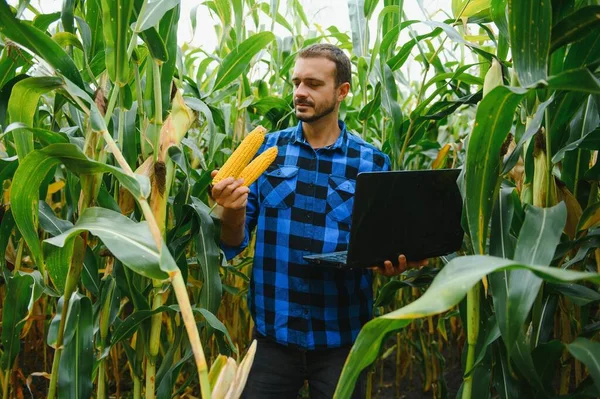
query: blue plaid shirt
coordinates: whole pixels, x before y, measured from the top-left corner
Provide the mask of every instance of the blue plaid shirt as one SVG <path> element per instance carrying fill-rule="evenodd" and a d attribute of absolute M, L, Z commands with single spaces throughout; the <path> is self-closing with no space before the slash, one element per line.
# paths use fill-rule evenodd
<path fill-rule="evenodd" d="M 353 344 L 362 326 L 372 318 L 372 272 L 367 269 L 347 271 L 307 265 L 303 255 L 347 250 L 356 179 L 358 172 L 390 170 L 389 157 L 347 130 L 344 123 L 340 121 L 341 134 L 333 145 L 315 150 L 303 137 L 302 122 L 297 126 L 268 134 L 260 152 L 272 146 L 278 145 L 278 156 L 266 172 L 251 186 L 246 211 L 245 239 L 239 247 L 222 246 L 228 260 L 238 254 L 248 245 L 250 232 L 256 227 L 256 245 L 248 301 L 257 331 L 283 344 L 308 349 L 331 348 Z"/>

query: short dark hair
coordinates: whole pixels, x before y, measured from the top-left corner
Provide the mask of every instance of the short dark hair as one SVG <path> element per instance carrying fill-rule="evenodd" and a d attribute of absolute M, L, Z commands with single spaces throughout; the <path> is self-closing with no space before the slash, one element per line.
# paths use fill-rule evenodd
<path fill-rule="evenodd" d="M 351 62 L 344 52 L 338 47 L 334 45 L 326 43 L 322 43 L 320 44 L 314 44 L 300 50 L 298 54 L 298 58 L 319 58 L 321 57 L 326 58 L 335 63 L 336 67 L 335 75 L 336 87 L 346 82 L 351 83 Z"/>

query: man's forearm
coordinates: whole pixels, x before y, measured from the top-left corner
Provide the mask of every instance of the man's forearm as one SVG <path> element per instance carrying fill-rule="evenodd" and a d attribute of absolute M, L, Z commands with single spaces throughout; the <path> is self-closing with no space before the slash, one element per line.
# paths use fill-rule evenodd
<path fill-rule="evenodd" d="M 238 246 L 243 242 L 245 234 L 245 208 L 234 210 L 222 208 L 221 213 L 221 230 L 220 237 L 222 242 L 230 246 Z"/>

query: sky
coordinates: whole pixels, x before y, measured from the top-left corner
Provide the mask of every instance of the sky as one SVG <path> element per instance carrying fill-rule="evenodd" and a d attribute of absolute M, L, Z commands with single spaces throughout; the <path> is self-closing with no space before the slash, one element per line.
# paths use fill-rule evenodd
<path fill-rule="evenodd" d="M 178 30 L 178 43 L 181 47 L 185 42 L 192 47 L 199 47 L 208 52 L 212 52 L 217 45 L 217 38 L 214 27 L 219 18 L 212 15 L 204 0 L 181 0 L 181 9 Z M 311 29 L 315 30 L 314 25 L 318 24 L 324 29 L 334 25 L 340 32 L 351 33 L 348 2 L 361 0 L 299 0 L 304 9 Z M 409 19 L 425 20 L 429 19 L 441 21 L 447 19 L 451 12 L 451 0 L 404 0 L 404 11 Z M 64 0 L 31 0 L 31 5 L 44 14 L 60 11 Z M 376 37 L 377 17 L 383 8 L 384 0 L 376 0 L 378 4 L 369 22 L 371 35 L 371 48 Z M 410 58 L 402 68 L 409 80 L 420 73 L 421 65 Z M 289 31 L 275 23 L 274 31 L 275 35 L 281 37 L 290 36 Z M 419 33 L 429 32 L 431 28 L 421 24 L 412 25 L 412 29 Z M 287 3 L 291 0 L 279 0 L 280 5 L 279 14 L 286 15 Z M 260 12 L 261 18 L 261 23 L 265 23 L 270 29 L 271 19 Z M 404 30 L 400 37 L 400 44 L 409 40 L 408 31 Z M 197 30 L 193 34 L 191 18 L 196 18 Z M 28 19 L 33 19 L 33 13 L 26 11 L 24 17 Z M 9 4 L 16 6 L 20 0 L 8 0 Z M 265 3 L 270 4 L 272 0 L 256 0 L 257 3 Z M 195 63 L 199 63 L 202 58 L 197 58 Z M 191 14 L 195 7 L 195 15 Z M 161 0 L 148 0 L 152 2 Z M 248 23 L 253 24 L 249 18 Z"/>
<path fill-rule="evenodd" d="M 210 14 L 208 7 L 203 5 L 204 1 L 196 0 L 181 0 L 181 16 L 178 28 L 178 36 L 180 45 L 186 42 L 195 47 L 201 47 L 205 50 L 210 52 L 216 47 L 217 39 L 213 26 L 215 21 Z M 334 25 L 342 32 L 350 33 L 350 22 L 348 8 L 348 0 L 300 0 L 311 26 L 315 23 L 325 28 Z M 423 11 L 418 4 L 419 2 L 423 4 L 426 12 L 436 19 L 445 19 L 440 9 L 450 13 L 450 0 L 406 0 L 404 4 L 404 9 L 409 19 L 425 19 Z M 60 11 L 63 0 L 32 0 L 31 3 L 35 8 L 44 13 Z M 197 30 L 192 36 L 191 11 L 198 4 L 196 11 Z M 282 27 L 276 25 L 274 34 L 284 36 L 289 33 Z M 280 0 L 280 13 L 284 14 L 287 0 Z M 376 18 L 371 17 L 371 31 L 374 32 L 376 28 Z M 383 1 L 379 0 L 379 4 L 374 14 L 376 17 L 383 6 Z M 9 0 L 9 4 L 16 5 L 19 0 Z M 32 18 L 31 14 L 25 14 L 25 18 Z M 257 2 L 264 2 L 271 3 L 267 0 L 257 0 Z M 199 27 L 211 27 L 203 29 Z M 376 35 L 372 34 L 372 39 Z"/>
<path fill-rule="evenodd" d="M 311 26 L 315 23 L 325 28 L 334 25 L 342 32 L 350 32 L 350 20 L 348 8 L 348 0 L 300 0 Z M 190 13 L 193 7 L 198 4 L 198 0 L 181 0 L 182 8 L 179 32 L 180 40 L 187 42 L 195 46 L 204 46 L 207 51 L 211 51 L 216 45 L 217 38 L 212 27 L 214 23 L 206 6 L 200 5 L 196 11 L 197 26 L 210 26 L 211 28 L 203 32 L 198 30 L 193 37 L 190 19 Z M 437 15 L 439 19 L 445 19 L 439 10 L 444 10 L 450 14 L 450 0 L 427 0 L 423 1 L 427 14 Z M 404 9 L 409 19 L 426 19 L 417 1 L 413 0 L 404 1 Z M 276 25 L 274 34 L 279 35 L 290 35 L 283 27 Z M 280 13 L 284 14 L 287 0 L 280 0 Z M 375 32 L 377 18 L 371 17 L 371 31 Z M 379 4 L 373 16 L 376 16 L 383 7 L 383 1 L 379 0 Z M 372 34 L 372 39 L 376 36 Z"/>

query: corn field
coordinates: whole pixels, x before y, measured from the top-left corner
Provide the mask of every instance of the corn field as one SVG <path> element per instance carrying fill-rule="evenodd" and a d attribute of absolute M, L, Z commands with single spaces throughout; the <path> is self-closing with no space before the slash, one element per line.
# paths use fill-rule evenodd
<path fill-rule="evenodd" d="M 552 398 L 600 397 L 600 208 L 598 151 L 600 147 L 600 0 L 447 0 L 452 13 L 428 13 L 420 20 L 407 18 L 404 0 L 347 0 L 351 31 L 310 23 L 301 0 L 206 0 L 192 10 L 211 14 L 214 26 L 196 26 L 195 13 L 191 17 L 193 29 L 214 29 L 219 42 L 213 52 L 179 43 L 180 0 L 62 0 L 59 12 L 43 14 L 28 0 L 0 1 L 0 273 L 1 320 L 0 383 L 3 398 L 237 398 L 243 390 L 256 348 L 252 343 L 252 322 L 245 304 L 253 253 L 252 246 L 228 264 L 219 248 L 219 217 L 208 194 L 212 170 L 220 168 L 244 137 L 259 124 L 271 132 L 295 125 L 291 76 L 296 53 L 307 45 L 326 41 L 347 50 L 353 65 L 352 90 L 339 111 L 348 128 L 389 155 L 395 170 L 462 168 L 458 183 L 462 193 L 464 241 L 460 252 L 429 261 L 429 266 L 391 278 L 379 276 L 374 281 L 376 317 L 363 327 L 342 371 L 335 398 L 349 398 L 361 370 L 368 369 L 369 397 Z"/>

